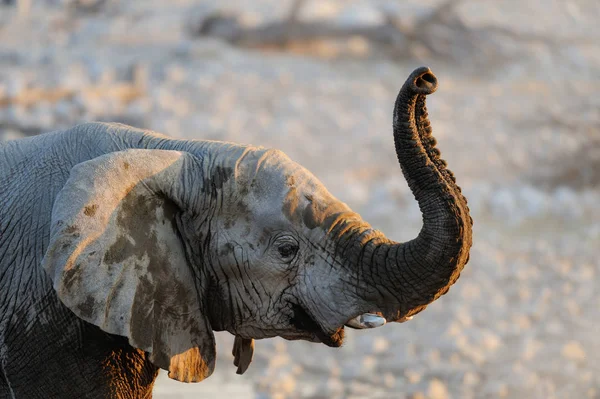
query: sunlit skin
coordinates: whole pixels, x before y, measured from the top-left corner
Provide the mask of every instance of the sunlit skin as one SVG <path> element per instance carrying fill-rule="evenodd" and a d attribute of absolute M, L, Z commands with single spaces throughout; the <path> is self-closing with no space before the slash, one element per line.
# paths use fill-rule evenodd
<path fill-rule="evenodd" d="M 423 213 L 423 227 L 417 238 L 405 243 L 392 242 L 334 196 L 309 172 L 280 151 L 223 142 L 177 140 L 152 132 L 117 124 L 94 123 L 0 145 L 0 292 L 9 293 L 0 299 L 0 397 L 142 397 L 150 393 L 159 368 L 168 371 L 169 378 L 194 383 L 209 377 L 215 368 L 216 351 L 213 331 L 227 331 L 236 336 L 233 351 L 239 374 L 249 367 L 254 349 L 253 340 L 278 336 L 291 340 L 301 339 L 338 348 L 344 342 L 344 328 L 377 328 L 388 322 L 405 322 L 450 289 L 468 260 L 472 223 L 466 201 L 435 145 L 425 107 L 425 96 L 437 90 L 437 80 L 428 68 L 419 68 L 408 77 L 395 102 L 393 126 L 395 148 L 403 173 Z"/>

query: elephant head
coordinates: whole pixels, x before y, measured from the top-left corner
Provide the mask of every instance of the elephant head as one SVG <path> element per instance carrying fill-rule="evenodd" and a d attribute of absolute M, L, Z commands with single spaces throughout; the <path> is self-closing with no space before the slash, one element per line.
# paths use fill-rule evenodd
<path fill-rule="evenodd" d="M 393 127 L 395 146 L 400 165 L 423 214 L 423 227 L 416 239 L 403 243 L 393 242 L 361 219 L 347 205 L 333 197 L 313 175 L 279 151 L 217 143 L 202 145 L 155 137 L 141 148 L 109 153 L 74 166 L 53 208 L 50 244 L 43 263 L 62 302 L 79 317 L 112 334 L 127 336 L 131 345 L 150 353 L 151 362 L 170 372 L 169 377 L 184 381 L 200 381 L 213 371 L 215 355 L 213 330 L 227 330 L 239 338 L 235 345 L 247 345 L 252 339 L 279 336 L 289 339 L 302 339 L 339 347 L 343 343 L 345 325 L 357 327 L 379 325 L 385 321 L 405 321 L 450 289 L 468 260 L 472 225 L 467 203 L 435 145 L 425 107 L 425 96 L 437 90 L 437 80 L 428 68 L 415 69 L 401 89 L 394 107 Z"/>

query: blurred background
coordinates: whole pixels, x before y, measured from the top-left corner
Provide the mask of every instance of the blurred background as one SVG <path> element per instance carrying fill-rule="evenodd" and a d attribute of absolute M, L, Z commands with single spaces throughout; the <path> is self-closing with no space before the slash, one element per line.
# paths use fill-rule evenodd
<path fill-rule="evenodd" d="M 188 385 L 172 381 L 162 372 L 154 392 L 158 399 L 191 397 L 276 399 L 297 398 L 600 398 L 600 128 L 600 3 L 596 0 L 405 0 L 259 0 L 253 1 L 1 0 L 0 5 L 0 140 L 8 140 L 72 126 L 83 121 L 117 121 L 183 138 L 226 140 L 280 148 L 319 177 L 331 192 L 396 241 L 411 239 L 420 229 L 420 214 L 396 162 L 391 133 L 391 113 L 396 93 L 413 68 L 427 64 L 437 76 L 441 87 L 427 102 L 438 145 L 469 201 L 475 226 L 471 260 L 451 291 L 409 322 L 361 332 L 350 331 L 343 349 L 276 339 L 257 341 L 255 359 L 246 375 L 237 376 L 231 359 L 232 336 L 218 333 L 218 368 L 206 382 Z"/>

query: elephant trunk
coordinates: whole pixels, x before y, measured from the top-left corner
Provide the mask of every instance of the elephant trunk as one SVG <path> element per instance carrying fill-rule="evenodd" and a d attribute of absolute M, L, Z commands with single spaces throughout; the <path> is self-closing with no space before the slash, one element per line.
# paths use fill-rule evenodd
<path fill-rule="evenodd" d="M 469 251 L 472 241 L 472 222 L 466 200 L 462 195 L 453 175 L 446 167 L 446 163 L 440 157 L 440 153 L 435 147 L 435 140 L 432 136 L 425 105 L 425 96 L 434 92 L 437 87 L 437 79 L 429 69 L 424 67 L 414 70 L 401 89 L 395 102 L 393 128 L 396 152 L 401 168 L 410 188 L 418 203 L 423 215 L 423 226 L 417 238 L 405 243 L 396 243 L 366 230 L 354 235 L 360 254 L 358 258 L 365 283 L 372 288 L 368 301 L 376 304 L 388 321 L 400 321 L 424 309 L 426 305 L 443 295 L 458 278 L 469 257 Z"/>

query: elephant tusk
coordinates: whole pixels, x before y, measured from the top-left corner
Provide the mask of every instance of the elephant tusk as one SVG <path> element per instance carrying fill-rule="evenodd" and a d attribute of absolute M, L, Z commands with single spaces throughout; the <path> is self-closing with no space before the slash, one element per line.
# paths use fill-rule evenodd
<path fill-rule="evenodd" d="M 353 328 L 359 329 L 363 329 L 380 327 L 386 324 L 386 319 L 378 315 L 370 313 L 365 313 L 350 320 L 346 323 L 346 326 Z"/>

